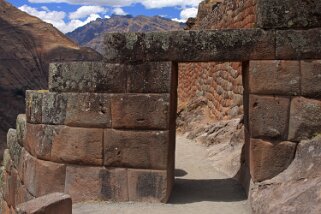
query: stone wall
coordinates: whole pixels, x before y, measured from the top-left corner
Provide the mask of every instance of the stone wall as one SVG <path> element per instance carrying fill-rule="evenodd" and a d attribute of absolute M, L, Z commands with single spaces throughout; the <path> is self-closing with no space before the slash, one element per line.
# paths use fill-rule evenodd
<path fill-rule="evenodd" d="M 20 115 L 17 120 L 16 130 L 10 129 L 8 133 L 8 150 L 6 150 L 4 161 L 5 167 L 2 174 L 4 204 L 7 210 L 25 202 L 55 192 L 63 192 L 69 194 L 74 202 L 95 200 L 100 201 L 133 201 L 166 202 L 169 197 L 173 183 L 174 175 L 175 120 L 177 100 L 177 64 L 170 62 L 123 64 L 110 64 L 99 62 L 51 63 L 49 78 L 49 91 L 26 91 L 26 115 Z"/>
<path fill-rule="evenodd" d="M 179 109 L 182 109 L 191 104 L 195 98 L 201 97 L 206 99 L 213 120 L 230 119 L 243 114 L 243 104 L 242 97 L 243 93 L 242 82 L 242 64 L 239 62 L 220 63 L 213 62 L 209 63 L 179 63 L 179 85 L 178 89 Z M 254 28 L 256 20 L 256 0 L 225 0 L 223 1 L 204 1 L 200 4 L 198 14 L 196 21 L 190 30 L 216 29 L 233 28 Z"/>

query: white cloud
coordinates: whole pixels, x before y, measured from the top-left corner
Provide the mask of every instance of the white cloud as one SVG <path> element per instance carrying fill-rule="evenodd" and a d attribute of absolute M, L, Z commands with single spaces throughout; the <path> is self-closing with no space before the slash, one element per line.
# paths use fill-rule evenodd
<path fill-rule="evenodd" d="M 175 18 L 174 18 L 170 20 L 178 22 L 182 23 L 185 23 L 186 21 L 186 20 Z"/>
<path fill-rule="evenodd" d="M 128 14 L 121 8 L 114 8 L 113 10 L 113 14 L 123 16 Z"/>
<path fill-rule="evenodd" d="M 187 0 L 189 1 L 183 0 L 120 0 L 68 0 L 27 0 L 31 3 L 65 3 L 77 5 L 94 5 L 103 6 L 120 7 L 129 6 L 136 3 L 140 3 L 146 7 L 148 9 L 153 8 L 174 7 L 178 6 L 179 7 L 197 7 L 198 5 L 202 0 Z"/>
<path fill-rule="evenodd" d="M 47 8 L 49 7 L 43 6 L 40 8 L 48 12 L 51 11 Z"/>
<path fill-rule="evenodd" d="M 76 11 L 69 14 L 69 18 L 72 19 L 79 19 L 87 17 L 91 15 L 92 14 L 106 13 L 107 11 L 107 9 L 103 7 L 99 6 L 83 6 L 79 8 Z"/>
<path fill-rule="evenodd" d="M 188 18 L 192 17 L 196 17 L 198 12 L 198 11 L 197 7 L 193 7 L 191 8 L 187 8 L 182 10 L 180 14 L 180 17 L 181 19 L 186 21 Z"/>
<path fill-rule="evenodd" d="M 181 22 L 185 23 L 186 22 L 188 18 L 193 17 L 193 18 L 197 16 L 198 10 L 198 8 L 197 7 L 194 7 L 190 8 L 186 8 L 182 10 L 180 14 L 180 18 L 176 18 L 172 19 L 172 21 Z"/>
<path fill-rule="evenodd" d="M 112 18 L 110 16 L 106 15 L 105 14 L 104 18 L 107 19 Z"/>
<path fill-rule="evenodd" d="M 22 5 L 24 6 L 19 7 L 19 9 L 30 14 L 39 18 L 48 23 L 52 24 L 57 28 L 64 33 L 67 33 L 72 31 L 79 27 L 83 26 L 92 21 L 96 20 L 97 18 L 101 18 L 100 14 L 95 14 L 95 13 L 88 15 L 86 19 L 84 20 L 76 19 L 72 19 L 67 22 L 65 22 L 66 13 L 62 11 L 53 11 L 39 10 L 35 8 L 26 5 Z"/>

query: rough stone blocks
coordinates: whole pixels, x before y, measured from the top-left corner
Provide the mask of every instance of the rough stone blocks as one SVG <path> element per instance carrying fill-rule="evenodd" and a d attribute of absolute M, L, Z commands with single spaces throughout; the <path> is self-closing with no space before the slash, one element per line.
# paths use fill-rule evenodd
<path fill-rule="evenodd" d="M 156 129 L 161 130 L 165 130 L 169 129 L 170 105 L 170 96 L 167 94 L 149 94 L 145 95 L 141 94 L 126 94 L 124 95 L 117 95 L 113 96 L 111 111 L 112 111 L 112 127 L 119 129 L 141 129 L 154 130 Z"/>
<path fill-rule="evenodd" d="M 84 62 L 78 63 L 51 63 L 49 70 L 49 90 L 52 92 L 75 92 L 79 93 L 83 92 L 100 93 L 168 93 L 171 89 L 171 75 L 174 70 L 172 62 L 156 62 L 127 64 L 111 64 L 100 62 Z"/>
<path fill-rule="evenodd" d="M 169 197 L 169 193 L 167 185 L 167 171 L 156 170 L 150 171 L 151 170 L 146 170 L 128 169 L 128 187 L 129 199 L 130 201 L 153 202 L 161 202 L 166 203 Z"/>
<path fill-rule="evenodd" d="M 249 68 L 249 92 L 253 94 L 272 95 L 287 95 L 285 96 L 294 95 L 300 95 L 300 65 L 299 61 L 294 61 L 266 60 L 264 61 L 250 61 Z"/>
<path fill-rule="evenodd" d="M 71 166 L 67 167 L 65 192 L 73 197 L 73 202 L 77 202 L 93 200 L 125 201 L 128 201 L 127 178 L 127 170 L 118 168 L 112 169 L 108 169 L 100 167 L 93 167 Z"/>
<path fill-rule="evenodd" d="M 26 120 L 26 116 L 25 114 L 22 114 L 18 115 L 16 122 L 16 125 L 17 139 L 20 146 L 23 146 L 23 143 L 25 135 Z"/>
<path fill-rule="evenodd" d="M 276 31 L 276 58 L 279 59 L 284 59 L 284 60 L 288 59 L 292 60 L 311 59 L 321 59 L 321 31 L 320 27 L 315 29 L 303 30 L 282 30 Z"/>
<path fill-rule="evenodd" d="M 102 165 L 103 161 L 103 129 L 70 127 L 66 126 L 57 126 L 37 124 L 27 124 L 27 128 L 25 142 L 25 148 L 34 156 L 41 159 L 55 162 L 79 164 L 96 165 Z"/>
<path fill-rule="evenodd" d="M 288 124 L 289 120 L 290 98 L 282 97 L 264 96 L 250 95 L 249 100 L 249 113 L 250 133 L 253 138 L 267 137 L 277 139 L 287 140 Z"/>
<path fill-rule="evenodd" d="M 50 214 L 72 214 L 72 201 L 69 195 L 68 195 L 61 193 L 52 193 L 27 202 L 19 205 L 16 209 L 17 210 L 17 214 L 37 214 L 41 213 Z"/>
<path fill-rule="evenodd" d="M 109 129 L 105 130 L 104 139 L 104 162 L 105 166 L 122 167 L 142 168 L 151 169 L 166 169 L 168 163 L 169 143 L 170 137 L 168 131 L 123 131 L 117 130 Z"/>
<path fill-rule="evenodd" d="M 110 62 L 123 62 L 162 61 L 187 62 L 225 61 L 245 61 L 251 59 L 274 59 L 275 55 L 275 38 L 274 33 L 258 29 L 230 29 L 226 30 L 188 31 L 159 32 L 139 33 L 120 33 L 106 34 L 105 39 L 105 61 Z"/>
<path fill-rule="evenodd" d="M 321 2 L 317 0 L 302 1 L 294 0 L 257 0 L 257 22 L 256 24 L 258 28 L 262 28 L 266 29 L 271 28 L 275 29 L 296 28 L 301 29 L 306 28 L 310 28 L 321 27 Z"/>
<path fill-rule="evenodd" d="M 79 93 L 84 92 L 94 92 L 117 93 L 126 93 L 126 70 L 124 65 L 116 64 L 107 64 L 100 62 L 72 62 L 70 63 L 54 63 L 50 64 L 49 73 L 49 90 L 53 92 L 75 92 Z"/>
<path fill-rule="evenodd" d="M 87 127 L 111 127 L 111 113 L 110 108 L 112 96 L 108 94 L 72 93 L 65 93 L 61 94 L 49 92 L 27 91 L 26 99 L 27 101 L 27 122 L 37 124 L 64 125 Z"/>
<path fill-rule="evenodd" d="M 250 170 L 252 178 L 254 182 L 259 182 L 271 178 L 275 176 L 281 172 L 289 166 L 293 159 L 295 154 L 297 143 L 287 141 L 277 142 L 272 142 L 264 140 L 258 139 L 251 139 L 250 146 Z"/>
<path fill-rule="evenodd" d="M 308 99 L 303 97 L 295 97 L 291 103 L 290 119 L 289 126 L 289 134 L 288 139 L 292 141 L 298 141 L 306 139 L 310 139 L 315 136 L 321 133 L 321 101 L 319 100 Z"/>
<path fill-rule="evenodd" d="M 66 166 L 63 164 L 59 164 L 51 162 L 39 160 L 26 153 L 24 171 L 24 183 L 27 189 L 33 196 L 38 197 L 51 193 L 58 192 L 63 192 L 65 184 Z"/>
<path fill-rule="evenodd" d="M 321 97 L 321 83 L 320 85 L 321 79 L 321 60 L 317 60 L 313 61 L 301 61 L 301 72 L 302 76 L 301 85 L 302 95 L 308 97 L 315 97 L 317 98 Z"/>

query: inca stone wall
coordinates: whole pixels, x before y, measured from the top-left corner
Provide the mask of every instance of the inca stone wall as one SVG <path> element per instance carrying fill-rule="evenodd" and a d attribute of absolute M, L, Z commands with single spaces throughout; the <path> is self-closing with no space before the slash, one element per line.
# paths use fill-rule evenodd
<path fill-rule="evenodd" d="M 17 120 L 17 130 L 11 129 L 8 133 L 8 149 L 5 154 L 5 169 L 2 174 L 4 183 L 3 189 L 6 208 L 14 207 L 19 204 L 55 192 L 64 192 L 71 195 L 73 202 L 94 200 L 113 201 L 133 201 L 166 202 L 171 191 L 173 181 L 175 142 L 175 130 L 177 65 L 171 62 L 124 64 L 111 64 L 99 62 L 77 62 L 50 64 L 49 85 L 49 91 L 27 91 L 26 98 L 26 115 L 20 115 Z"/>
<path fill-rule="evenodd" d="M 206 99 L 211 116 L 215 120 L 230 119 L 243 114 L 243 105 L 242 68 L 241 62 L 233 62 L 223 63 L 211 62 L 209 63 L 179 63 L 179 86 L 178 88 L 179 108 L 183 108 L 193 101 L 193 99 L 201 97 Z M 256 0 L 225 0 L 223 1 L 204 1 L 200 4 L 197 18 L 190 30 L 245 28 L 254 28 L 256 20 Z"/>
<path fill-rule="evenodd" d="M 105 49 L 104 62 L 67 63 L 52 64 L 50 68 L 49 91 L 27 91 L 26 118 L 22 115 L 18 117 L 16 130 L 11 129 L 8 133 L 8 149 L 5 153 L 4 168 L 2 175 L 3 206 L 6 211 L 14 208 L 18 203 L 53 192 L 64 192 L 70 194 L 74 202 L 92 200 L 166 202 L 170 196 L 174 179 L 175 128 L 178 62 L 235 61 L 242 61 L 243 101 L 244 107 L 245 141 L 239 175 L 245 186 L 251 182 L 255 187 L 268 189 L 270 185 L 263 182 L 286 171 L 295 159 L 294 171 L 301 174 L 293 183 L 303 180 L 309 183 L 309 179 L 320 178 L 318 167 L 321 163 L 316 145 L 320 145 L 321 121 L 320 81 L 321 77 L 320 61 L 321 57 L 321 23 L 314 17 L 321 17 L 321 1 L 316 1 L 304 6 L 311 9 L 296 12 L 296 0 L 288 0 L 264 6 L 268 0 L 259 0 L 257 15 L 261 29 L 245 29 L 223 30 L 106 34 L 105 39 Z M 318 205 L 321 200 L 313 195 L 321 193 L 319 188 L 307 191 L 303 189 L 293 203 L 286 198 L 278 201 L 285 201 L 282 206 L 286 211 L 288 206 L 297 214 L 303 204 Z M 259 191 L 254 194 L 250 191 L 254 213 L 272 213 L 268 210 L 255 210 L 255 195 L 259 199 L 260 207 L 267 206 L 274 195 L 266 196 Z M 290 14 L 299 13 L 305 22 L 286 15 L 279 8 L 285 8 Z M 289 190 L 281 183 L 276 184 L 285 192 Z M 268 17 L 263 16 L 267 11 L 276 13 Z M 287 26 L 281 25 L 284 21 L 295 24 Z M 275 15 L 281 18 L 274 20 Z"/>

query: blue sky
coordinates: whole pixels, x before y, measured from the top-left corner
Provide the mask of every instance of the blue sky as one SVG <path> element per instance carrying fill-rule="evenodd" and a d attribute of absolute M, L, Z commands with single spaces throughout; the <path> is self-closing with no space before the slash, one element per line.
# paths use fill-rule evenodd
<path fill-rule="evenodd" d="M 64 33 L 70 32 L 79 27 L 99 18 L 109 18 L 112 14 L 121 15 L 125 15 L 127 14 L 135 16 L 140 15 L 152 16 L 157 15 L 162 16 L 177 21 L 185 22 L 188 17 L 196 17 L 198 4 L 203 0 L 122 0 L 6 0 L 10 3 L 22 10 L 43 20 L 52 24 Z"/>

